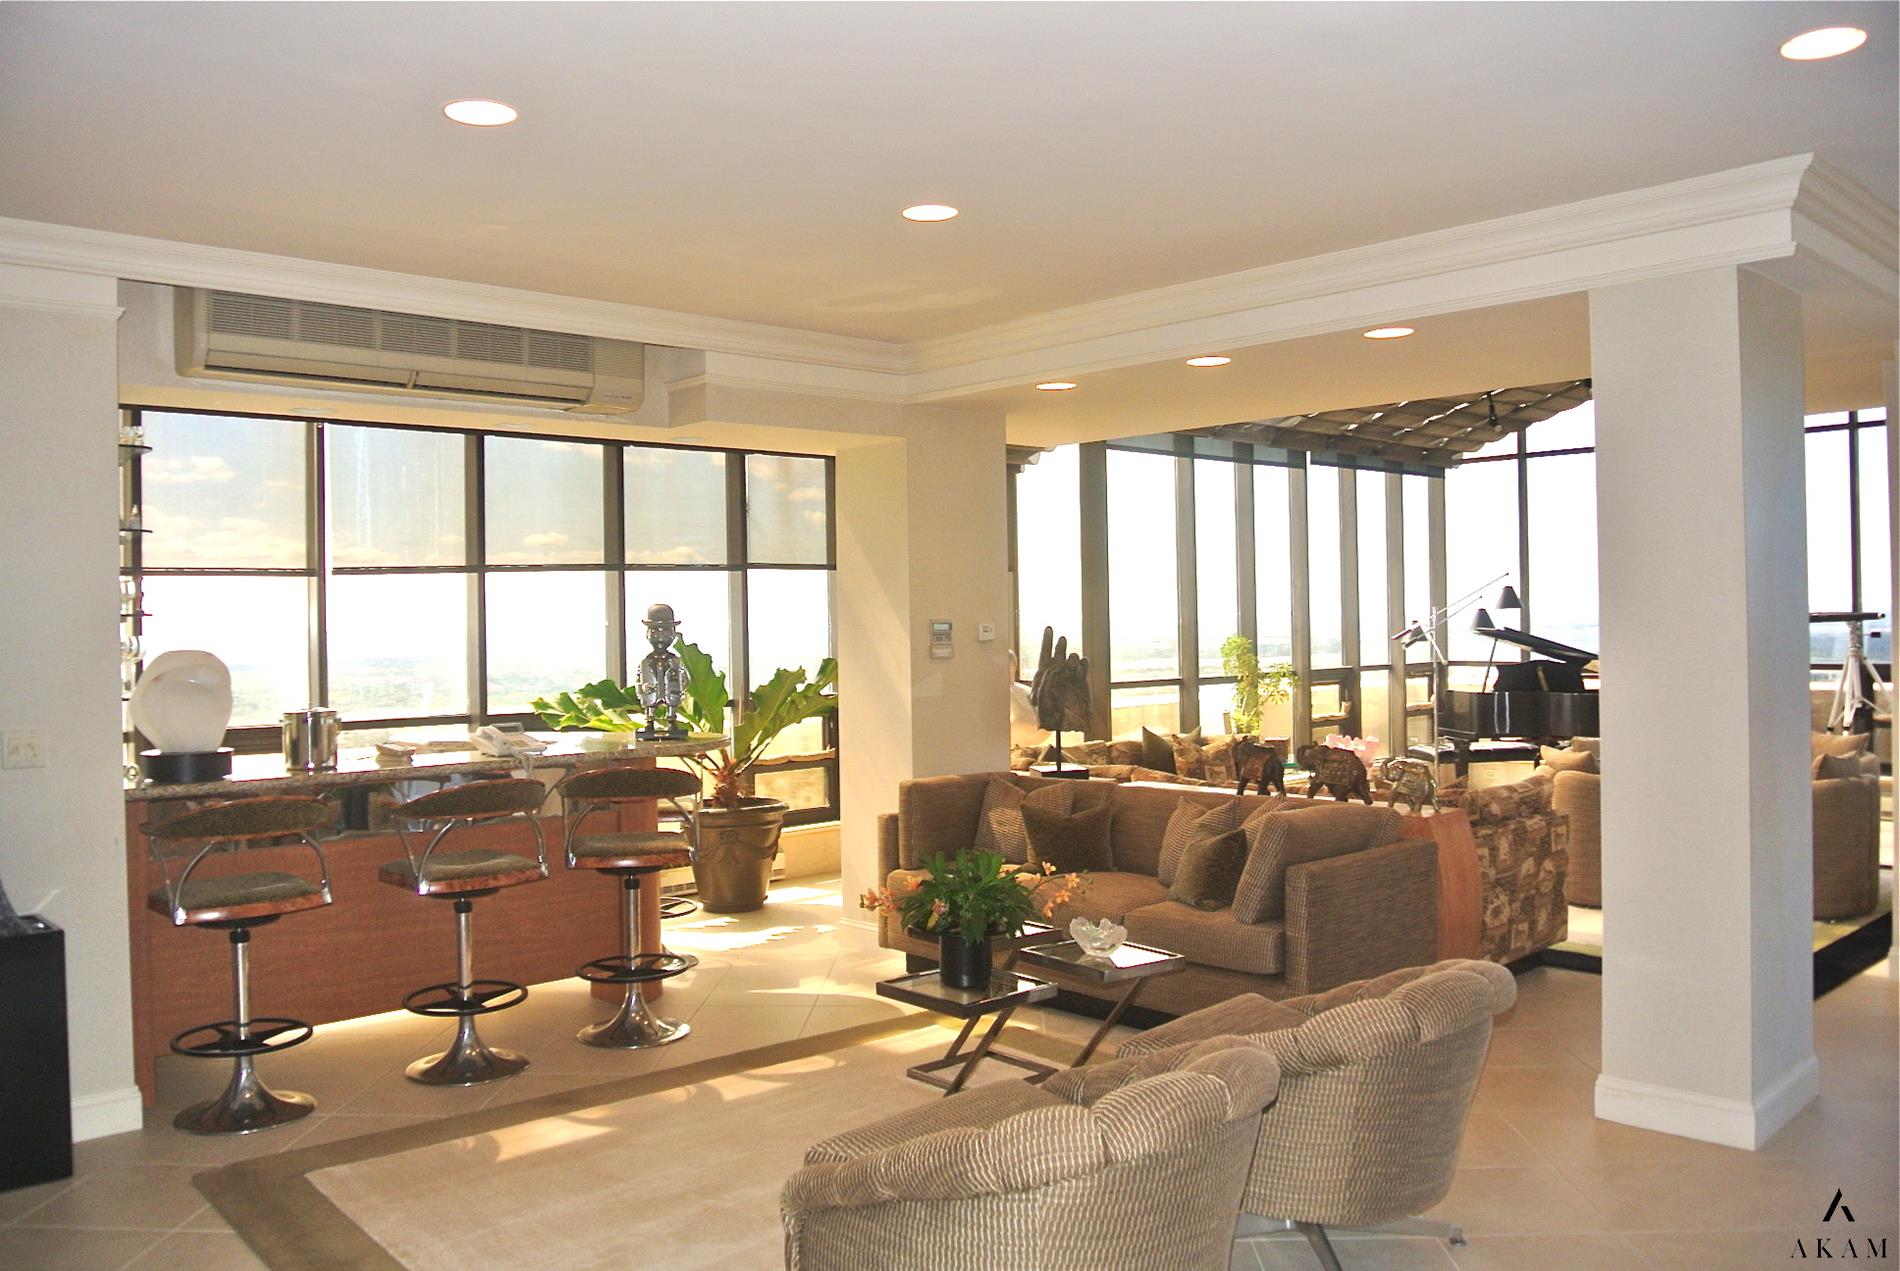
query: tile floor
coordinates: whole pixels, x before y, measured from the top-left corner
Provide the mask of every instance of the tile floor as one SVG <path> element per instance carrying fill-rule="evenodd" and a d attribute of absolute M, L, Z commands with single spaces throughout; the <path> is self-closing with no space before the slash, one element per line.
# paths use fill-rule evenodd
<path fill-rule="evenodd" d="M 1471 1113 L 1454 1190 L 1434 1215 L 1464 1224 L 1472 1239 L 1463 1249 L 1423 1239 L 1343 1236 L 1337 1244 L 1352 1271 L 1395 1268 L 1565 1271 L 1786 1266 L 1795 1240 L 1844 1230 L 1819 1223 L 1836 1186 L 1844 1190 L 1862 1232 L 1887 1235 L 1890 1260 L 1896 1250 L 1896 987 L 1882 965 L 1824 998 L 1815 1011 L 1825 1093 L 1760 1153 L 1746 1153 L 1595 1121 L 1590 1112 L 1599 1041 L 1599 980 L 1579 973 L 1542 969 L 1520 978 L 1520 1002 L 1502 1021 Z M 260 1265 L 193 1188 L 190 1177 L 208 1166 L 454 1114 L 900 1014 L 906 1009 L 874 996 L 873 982 L 901 970 L 901 957 L 878 948 L 870 932 L 846 926 L 835 879 L 782 884 L 757 915 L 703 916 L 668 925 L 669 944 L 702 957 L 699 969 L 670 983 L 663 1012 L 692 1023 L 693 1036 L 664 1050 L 631 1054 L 590 1050 L 573 1041 L 578 1026 L 607 1012 L 578 981 L 536 986 L 525 1005 L 483 1021 L 487 1040 L 528 1053 L 533 1067 L 512 1081 L 470 1089 L 425 1089 L 401 1078 L 402 1066 L 445 1042 L 448 1029 L 402 1012 L 320 1029 L 312 1042 L 260 1066 L 268 1082 L 314 1095 L 319 1111 L 301 1123 L 234 1140 L 179 1134 L 168 1125 L 171 1112 L 222 1087 L 219 1066 L 169 1057 L 161 1062 L 159 1104 L 142 1131 L 79 1144 L 74 1180 L 0 1194 L 0 1268 L 253 1267 Z M 1303 1243 L 1277 1238 L 1238 1246 L 1237 1271 L 1315 1270 Z M 1015 1021 L 1078 1043 L 1095 1022 L 1029 1007 Z"/>

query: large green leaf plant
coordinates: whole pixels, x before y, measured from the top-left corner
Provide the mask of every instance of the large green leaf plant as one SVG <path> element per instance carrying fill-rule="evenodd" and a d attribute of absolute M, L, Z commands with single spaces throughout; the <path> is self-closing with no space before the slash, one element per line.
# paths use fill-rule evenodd
<path fill-rule="evenodd" d="M 726 809 L 740 806 L 746 776 L 781 732 L 804 720 L 828 714 L 836 710 L 837 660 L 826 658 L 809 678 L 804 668 L 780 668 L 748 697 L 744 710 L 731 725 L 729 745 L 713 752 L 685 757 L 714 783 L 710 801 Z M 535 698 L 532 707 L 551 728 L 631 733 L 640 727 L 644 715 L 635 688 L 603 680 L 548 698 Z M 684 692 L 679 714 L 696 735 L 726 735 L 732 697 L 724 674 L 716 669 L 709 654 L 682 639 L 674 646 L 684 668 Z"/>

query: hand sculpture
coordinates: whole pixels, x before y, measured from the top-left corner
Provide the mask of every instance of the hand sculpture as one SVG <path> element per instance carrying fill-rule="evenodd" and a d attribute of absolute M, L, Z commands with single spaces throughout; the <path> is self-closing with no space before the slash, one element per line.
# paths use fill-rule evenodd
<path fill-rule="evenodd" d="M 1051 627 L 1046 627 L 1042 637 L 1039 663 L 1030 690 L 1030 698 L 1036 709 L 1038 723 L 1044 730 L 1085 732 L 1090 725 L 1091 701 L 1087 660 L 1079 655 L 1068 653 L 1066 637 L 1057 640 Z"/>

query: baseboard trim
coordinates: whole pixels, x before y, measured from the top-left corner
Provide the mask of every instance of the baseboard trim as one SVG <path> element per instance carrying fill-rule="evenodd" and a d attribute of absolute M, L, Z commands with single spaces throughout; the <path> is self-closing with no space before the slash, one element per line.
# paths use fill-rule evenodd
<path fill-rule="evenodd" d="M 1606 1075 L 1599 1076 L 1595 1089 L 1595 1113 L 1598 1118 L 1646 1129 L 1748 1150 L 1757 1150 L 1820 1092 L 1820 1073 L 1817 1060 L 1811 1054 L 1751 1101 L 1730 1099 Z"/>
<path fill-rule="evenodd" d="M 134 1086 L 115 1091 L 75 1098 L 72 1102 L 72 1135 L 74 1143 L 141 1129 L 143 1125 L 143 1098 L 139 1088 Z"/>

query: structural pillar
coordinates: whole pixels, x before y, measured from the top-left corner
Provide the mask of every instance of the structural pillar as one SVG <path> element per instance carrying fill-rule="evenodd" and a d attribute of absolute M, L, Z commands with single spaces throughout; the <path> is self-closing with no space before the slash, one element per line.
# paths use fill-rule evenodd
<path fill-rule="evenodd" d="M 1605 927 L 1602 1069 L 1595 1093 L 1598 1117 L 1751 1150 L 1762 1145 L 1820 1089 L 1812 1039 L 1811 874 L 1801 319 L 1799 296 L 1749 271 L 1728 266 L 1591 292 L 1592 372 L 1596 397 L 1605 769 L 1601 868 Z"/>

